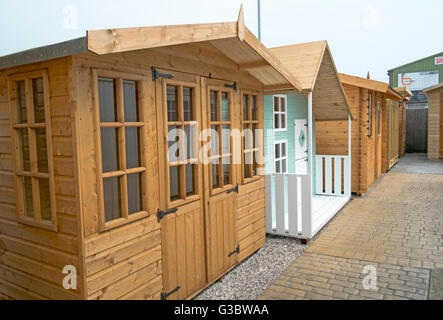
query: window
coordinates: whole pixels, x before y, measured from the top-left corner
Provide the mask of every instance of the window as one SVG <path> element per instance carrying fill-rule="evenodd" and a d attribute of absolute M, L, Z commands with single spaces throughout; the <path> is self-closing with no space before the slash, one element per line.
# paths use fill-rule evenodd
<path fill-rule="evenodd" d="M 381 104 L 379 100 L 377 103 L 377 117 L 378 121 L 377 126 L 377 131 L 379 137 L 381 134 Z"/>
<path fill-rule="evenodd" d="M 231 116 L 231 94 L 230 92 L 213 89 L 209 91 L 210 116 L 211 142 L 211 169 L 210 174 L 211 184 L 211 188 L 213 192 L 219 189 L 223 190 L 227 186 L 232 185 L 232 163 L 231 140 L 232 119 Z"/>
<path fill-rule="evenodd" d="M 372 93 L 369 93 L 369 97 L 368 112 L 368 136 L 371 137 L 372 135 L 372 110 L 373 106 L 372 97 Z"/>
<path fill-rule="evenodd" d="M 48 75 L 46 71 L 39 71 L 23 75 L 14 76 L 10 78 L 10 106 L 13 135 L 15 166 L 15 180 L 17 188 L 17 215 L 20 222 L 55 231 L 57 230 L 56 219 L 53 162 L 52 149 Z"/>
<path fill-rule="evenodd" d="M 274 154 L 275 158 L 275 173 L 287 173 L 287 141 L 278 141 L 280 142 L 275 142 Z"/>
<path fill-rule="evenodd" d="M 138 219 L 147 215 L 143 196 L 146 176 L 145 158 L 143 153 L 144 133 L 143 108 L 140 97 L 140 86 L 141 80 L 130 75 L 94 71 L 96 87 L 95 96 L 96 101 L 97 135 L 97 156 L 100 194 L 101 198 L 101 231 Z"/>
<path fill-rule="evenodd" d="M 274 130 L 281 131 L 285 131 L 287 128 L 287 99 L 286 95 L 274 95 L 273 98 L 273 114 Z"/>
<path fill-rule="evenodd" d="M 257 131 L 259 124 L 257 97 L 256 95 L 248 94 L 243 94 L 242 121 L 242 172 L 243 182 L 255 177 L 258 175 L 258 171 L 257 158 L 260 154 L 260 143 Z"/>
<path fill-rule="evenodd" d="M 190 200 L 193 196 L 198 195 L 197 183 L 198 179 L 198 155 L 197 151 L 198 145 L 197 139 L 198 133 L 197 111 L 195 105 L 195 86 L 179 85 L 166 85 L 166 110 L 168 137 L 168 162 L 169 168 L 168 173 L 169 189 L 169 202 L 171 203 L 182 200 Z"/>

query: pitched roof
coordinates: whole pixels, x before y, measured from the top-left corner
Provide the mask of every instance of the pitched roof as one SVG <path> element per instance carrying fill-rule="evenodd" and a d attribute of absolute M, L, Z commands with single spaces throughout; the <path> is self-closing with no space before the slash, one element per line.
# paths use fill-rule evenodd
<path fill-rule="evenodd" d="M 208 42 L 215 46 L 229 58 L 262 83 L 266 89 L 284 88 L 301 90 L 301 86 L 294 76 L 245 26 L 243 8 L 241 7 L 238 20 L 233 22 L 143 27 L 131 28 L 96 30 L 88 30 L 86 38 L 81 38 L 73 45 L 72 41 L 65 42 L 3 57 L 0 57 L 0 69 L 88 52 L 93 52 L 100 55 L 155 48 L 191 43 Z"/>
<path fill-rule="evenodd" d="M 359 77 L 340 73 L 339 76 L 342 83 L 345 84 L 376 91 L 387 94 L 390 97 L 401 101 L 402 97 L 400 94 L 390 87 L 388 83 Z"/>
<path fill-rule="evenodd" d="M 270 49 L 282 63 L 286 65 L 290 71 L 301 84 L 303 91 L 313 91 L 313 113 L 317 121 L 336 120 L 346 120 L 350 114 L 349 107 L 343 88 L 339 79 L 334 61 L 327 42 L 328 41 L 319 41 L 292 45 Z"/>
<path fill-rule="evenodd" d="M 433 58 L 439 56 L 443 56 L 443 52 L 442 52 L 435 54 L 424 58 L 413 61 L 409 63 L 404 64 L 400 66 L 393 68 L 387 71 L 390 72 L 391 72 L 404 67 L 408 66 L 412 64 L 426 60 L 430 58 Z"/>
<path fill-rule="evenodd" d="M 439 83 L 439 84 L 423 89 L 424 92 L 427 93 L 431 91 L 432 91 L 443 88 L 443 83 Z"/>

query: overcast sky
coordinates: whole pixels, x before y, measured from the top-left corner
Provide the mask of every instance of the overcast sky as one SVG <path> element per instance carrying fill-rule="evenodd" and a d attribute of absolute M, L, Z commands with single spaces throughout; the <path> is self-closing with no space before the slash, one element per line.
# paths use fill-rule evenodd
<path fill-rule="evenodd" d="M 443 51 L 443 1 L 439 0 L 262 0 L 262 41 L 267 47 L 271 47 L 320 40 L 328 40 L 338 71 L 364 77 L 369 70 L 373 79 L 388 81 L 387 70 L 394 67 Z M 79 0 L 16 0 L 12 1 L 0 0 L 0 56 L 31 48 L 84 36 L 87 29 L 97 29 L 141 26 L 236 21 L 240 4 L 244 5 L 246 26 L 257 35 L 257 0 Z"/>

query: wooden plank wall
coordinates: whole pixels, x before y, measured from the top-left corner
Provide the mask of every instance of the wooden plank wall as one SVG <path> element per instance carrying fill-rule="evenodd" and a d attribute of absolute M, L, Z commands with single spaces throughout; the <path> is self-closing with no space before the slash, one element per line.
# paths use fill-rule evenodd
<path fill-rule="evenodd" d="M 239 190 L 237 206 L 237 221 L 238 239 L 240 247 L 240 253 L 238 261 L 241 262 L 263 246 L 266 240 L 266 229 L 265 190 L 264 178 L 243 186 L 239 186 Z"/>
<path fill-rule="evenodd" d="M 403 100 L 400 105 L 399 116 L 400 121 L 399 126 L 399 157 L 403 157 L 405 155 L 406 143 L 406 102 L 407 101 Z"/>
<path fill-rule="evenodd" d="M 441 117 L 440 112 L 441 108 L 440 106 L 443 99 L 443 91 L 436 90 L 429 93 L 428 94 L 429 99 L 428 108 L 428 158 L 436 160 L 440 158 L 440 135 Z"/>
<path fill-rule="evenodd" d="M 9 110 L 6 71 L 0 73 L 0 296 L 16 299 L 79 299 L 83 290 L 82 277 L 82 270 L 79 254 L 78 224 L 75 191 L 76 182 L 73 156 L 74 152 L 72 135 L 71 118 L 72 103 L 69 91 L 69 59 L 64 58 L 8 70 L 7 74 L 47 69 L 49 74 L 52 136 L 55 178 L 56 200 L 58 232 L 48 231 L 18 223 L 16 217 L 16 200 L 13 175 L 13 165 L 11 151 L 11 136 L 9 118 Z M 63 290 L 62 281 L 65 276 L 62 272 L 65 265 L 74 265 L 78 272 L 78 289 L 73 291 Z"/>

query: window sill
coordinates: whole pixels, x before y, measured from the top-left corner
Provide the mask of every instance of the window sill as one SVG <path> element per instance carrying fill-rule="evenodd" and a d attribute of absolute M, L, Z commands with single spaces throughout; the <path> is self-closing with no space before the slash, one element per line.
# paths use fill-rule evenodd
<path fill-rule="evenodd" d="M 57 225 L 51 221 L 47 221 L 37 222 L 35 221 L 31 218 L 23 217 L 18 218 L 18 220 L 19 223 L 37 228 L 55 232 L 57 232 Z"/>
<path fill-rule="evenodd" d="M 101 228 L 100 232 L 105 232 L 134 222 L 150 216 L 149 212 L 144 211 L 140 211 L 142 212 L 134 213 L 128 216 L 128 218 L 121 218 L 107 222 L 105 222 L 103 227 Z"/>
<path fill-rule="evenodd" d="M 276 132 L 286 132 L 289 130 L 286 128 L 282 129 L 273 129 L 275 133 Z"/>
<path fill-rule="evenodd" d="M 185 205 L 196 201 L 199 200 L 200 200 L 200 195 L 192 195 L 194 196 L 189 196 L 189 197 L 185 199 L 175 200 L 171 202 L 168 202 L 168 209 L 170 209 Z"/>

